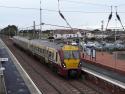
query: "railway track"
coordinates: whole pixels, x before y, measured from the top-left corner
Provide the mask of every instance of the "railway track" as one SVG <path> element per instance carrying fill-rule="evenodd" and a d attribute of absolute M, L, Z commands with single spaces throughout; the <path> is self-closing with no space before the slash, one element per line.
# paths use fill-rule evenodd
<path fill-rule="evenodd" d="M 30 76 L 41 91 L 42 92 L 45 94 L 102 94 L 104 93 L 99 93 L 99 92 L 92 88 L 88 85 L 87 85 L 81 81 L 74 80 L 70 80 L 68 81 L 64 79 L 58 75 L 54 74 L 48 67 L 44 66 L 42 65 L 44 64 L 38 63 L 40 62 L 30 56 L 28 56 L 25 52 L 18 49 L 14 46 L 13 47 L 13 43 L 12 40 L 8 39 L 3 39 L 6 44 L 16 57 L 27 72 Z"/>
<path fill-rule="evenodd" d="M 78 89 L 76 90 L 79 90 L 79 94 L 103 94 L 101 93 L 96 90 L 92 88 L 89 88 L 92 86 L 85 84 L 87 83 L 83 83 L 82 81 L 82 84 L 80 80 L 72 80 L 74 81 L 69 81 L 69 84 L 74 87 Z"/>

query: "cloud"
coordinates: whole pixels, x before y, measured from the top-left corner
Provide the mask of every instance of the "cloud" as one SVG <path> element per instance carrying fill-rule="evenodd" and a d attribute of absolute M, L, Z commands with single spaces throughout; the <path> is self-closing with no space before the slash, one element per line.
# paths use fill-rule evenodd
<path fill-rule="evenodd" d="M 105 24 L 106 24 L 108 17 L 109 13 L 106 12 L 110 12 L 110 7 L 108 6 L 113 5 L 113 6 L 117 5 L 121 5 L 120 4 L 124 5 L 125 0 L 90 0 L 92 1 L 84 0 L 60 0 L 60 7 L 61 11 L 80 11 L 78 12 L 62 12 L 70 24 L 74 27 L 79 27 L 80 25 L 92 27 L 100 27 L 101 25 L 101 20 L 104 20 Z M 0 7 L 1 14 L 0 21 L 0 25 L 3 26 L 10 24 L 14 24 L 19 26 L 20 27 L 25 26 L 23 27 L 27 27 L 33 25 L 33 21 L 35 20 L 37 25 L 38 23 L 39 25 L 40 14 L 39 10 L 22 10 L 23 9 L 6 8 Z M 40 0 L 0 0 L 0 6 L 14 6 L 28 8 L 37 8 L 39 9 L 40 5 Z M 42 13 L 42 21 L 48 23 L 60 25 L 66 26 L 66 24 L 61 18 L 58 13 L 58 12 L 43 10 Z M 58 8 L 58 4 L 57 0 L 41 0 L 42 2 L 42 8 L 52 10 L 57 10 Z M 109 25 L 111 26 L 115 26 L 115 14 L 113 14 L 113 16 L 112 20 Z M 122 18 L 125 18 L 125 17 L 124 13 L 119 13 L 122 20 L 123 24 L 125 24 L 125 20 Z M 125 12 L 125 10 L 124 6 L 119 6 L 117 11 L 121 11 Z M 72 3 L 69 1 L 73 1 L 82 2 L 80 3 Z M 113 10 L 114 11 L 115 11 L 114 7 Z M 67 2 L 68 1 L 70 2 Z M 47 26 L 46 27 L 47 29 Z"/>

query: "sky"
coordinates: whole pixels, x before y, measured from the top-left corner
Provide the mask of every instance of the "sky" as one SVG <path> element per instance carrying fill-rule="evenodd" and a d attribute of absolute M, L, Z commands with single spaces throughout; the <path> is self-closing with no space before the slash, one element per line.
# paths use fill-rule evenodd
<path fill-rule="evenodd" d="M 118 6 L 118 14 L 120 15 L 123 25 L 125 25 L 125 0 L 59 0 L 60 1 L 60 5 L 59 7 L 61 12 L 65 17 L 69 24 L 74 28 L 92 29 L 101 28 L 101 22 L 103 19 L 104 23 L 104 27 L 106 27 L 106 26 L 111 9 L 111 6 L 113 6 L 113 16 L 109 24 L 108 28 L 114 27 L 121 27 L 120 23 L 117 21 L 116 20 L 115 10 L 115 6 Z M 0 0 L 0 28 L 3 28 L 7 26 L 8 25 L 15 25 L 19 27 L 20 29 L 31 28 L 33 28 L 29 26 L 33 26 L 33 21 L 35 21 L 36 25 L 40 24 L 40 0 Z M 42 14 L 42 22 L 48 24 L 63 26 L 64 26 L 68 27 L 66 23 L 60 16 L 58 12 L 58 0 L 45 0 L 41 0 Z M 55 29 L 60 27 L 51 26 L 47 25 L 43 25 L 42 28 L 43 30 L 50 29 Z M 36 28 L 40 28 L 38 25 Z M 28 8 L 30 9 L 25 9 Z"/>

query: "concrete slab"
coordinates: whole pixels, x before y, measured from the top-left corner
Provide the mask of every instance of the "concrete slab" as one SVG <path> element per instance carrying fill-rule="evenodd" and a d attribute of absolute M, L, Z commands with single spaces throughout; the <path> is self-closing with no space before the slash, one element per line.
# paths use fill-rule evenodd
<path fill-rule="evenodd" d="M 4 64 L 2 64 L 4 68 L 5 66 L 4 76 L 5 82 L 7 93 L 8 94 L 31 94 L 24 81 L 20 74 L 13 63 L 12 62 L 12 61 L 7 52 L 6 49 L 0 49 L 0 53 L 1 51 L 0 56 L 1 57 L 5 57 L 3 58 L 7 57 L 9 60 L 8 61 L 3 63 Z"/>

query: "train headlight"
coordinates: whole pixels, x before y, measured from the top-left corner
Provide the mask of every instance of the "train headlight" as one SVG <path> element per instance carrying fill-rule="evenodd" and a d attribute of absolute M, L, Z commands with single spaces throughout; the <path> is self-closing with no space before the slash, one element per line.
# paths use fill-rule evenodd
<path fill-rule="evenodd" d="M 63 67 L 66 68 L 65 62 L 64 64 L 63 62 Z"/>
<path fill-rule="evenodd" d="M 80 62 L 79 65 L 79 67 L 82 67 L 82 62 Z"/>

